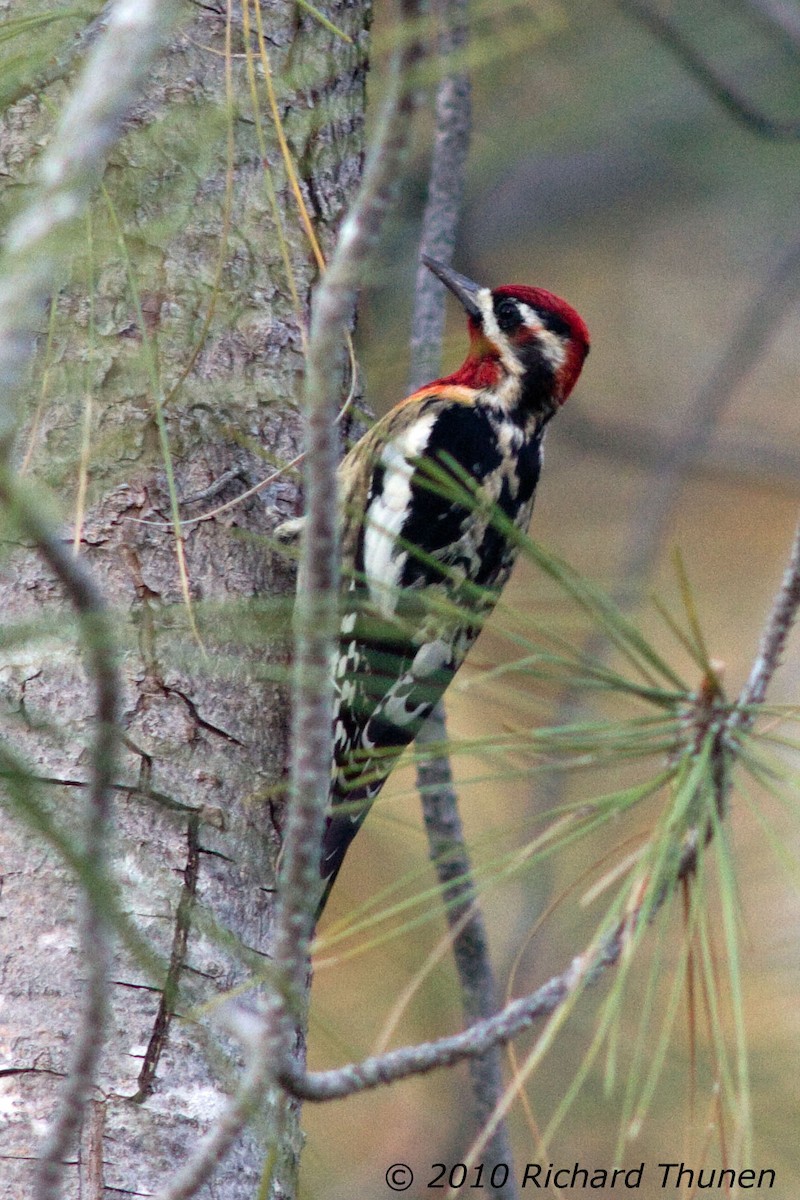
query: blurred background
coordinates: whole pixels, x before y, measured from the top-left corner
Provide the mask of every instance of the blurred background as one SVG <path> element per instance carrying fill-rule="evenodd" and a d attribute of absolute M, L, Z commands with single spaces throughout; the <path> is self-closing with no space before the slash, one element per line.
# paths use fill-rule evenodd
<path fill-rule="evenodd" d="M 620 598 L 639 593 L 636 620 L 691 680 L 693 668 L 648 601 L 653 590 L 677 609 L 673 548 L 680 547 L 711 656 L 723 663 L 726 691 L 735 696 L 746 677 L 788 554 L 800 495 L 798 404 L 800 264 L 800 5 L 790 0 L 672 0 L 659 6 L 708 66 L 776 127 L 737 119 L 624 3 L 476 0 L 471 6 L 474 125 L 467 200 L 454 266 L 484 284 L 539 284 L 565 297 L 582 314 L 592 334 L 592 351 L 577 389 L 550 429 L 531 533 L 581 572 Z M 747 785 L 733 800 L 730 827 L 738 874 L 739 924 L 755 1137 L 751 1166 L 777 1170 L 776 1196 L 796 1195 L 800 1186 L 796 1088 L 800 1042 L 796 795 L 789 756 L 783 801 Z M 336 1065 L 377 1049 L 456 1031 L 462 1019 L 450 955 L 425 966 L 446 931 L 432 900 L 426 923 L 385 940 L 382 925 L 319 948 L 308 1059 L 313 1067 Z M 462 1160 L 471 1139 L 466 1071 L 459 1068 L 330 1105 L 307 1106 L 303 1190 L 307 1197 L 388 1196 L 382 1169 L 402 1160 L 416 1167 Z M 617 828 L 599 845 L 583 845 L 484 892 L 499 999 L 526 992 L 565 967 L 589 937 L 593 919 L 579 903 L 581 873 L 631 833 Z M 430 104 L 420 116 L 401 207 L 359 322 L 359 348 L 369 402 L 379 413 L 406 394 L 411 301 L 431 135 Z M 731 1129 L 720 1128 L 712 1078 L 692 1042 L 685 994 L 647 1120 L 623 1145 L 622 1162 L 715 1162 Z M 591 771 L 565 781 L 507 771 L 493 759 L 461 753 L 454 758 L 465 826 L 478 863 L 527 838 L 543 805 L 624 785 L 629 774 Z M 433 884 L 412 769 L 397 770 L 351 850 L 324 918 L 323 936 L 365 899 L 415 870 L 411 891 Z M 557 698 L 481 676 L 515 653 L 501 616 L 482 636 L 446 704 L 453 741 L 553 720 Z M 516 1103 L 510 1123 L 517 1164 L 536 1158 L 536 1129 L 545 1125 L 590 1043 L 597 1006 L 614 982 L 607 978 L 580 1006 L 528 1091 L 533 1116 Z M 549 1151 L 553 1161 L 613 1166 L 624 1078 L 605 1090 L 602 1061 L 593 1069 Z M 557 610 L 558 600 L 528 563 L 520 565 L 505 597 L 517 614 Z M 377 3 L 371 105 L 376 113 L 393 31 L 388 4 Z M 652 939 L 667 988 L 681 951 L 681 916 L 676 911 Z M 797 703 L 799 670 L 795 638 L 769 699 Z M 463 316 L 450 310 L 442 371 L 455 370 L 466 350 Z M 636 984 L 629 1002 L 632 1038 L 638 1029 Z M 416 980 L 401 1014 L 394 1005 Z"/>

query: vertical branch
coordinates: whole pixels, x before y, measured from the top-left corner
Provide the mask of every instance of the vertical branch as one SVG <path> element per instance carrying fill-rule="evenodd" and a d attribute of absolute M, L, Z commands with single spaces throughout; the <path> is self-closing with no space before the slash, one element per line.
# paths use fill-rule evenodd
<path fill-rule="evenodd" d="M 420 252 L 449 264 L 452 260 L 458 223 L 463 203 L 471 124 L 471 86 L 467 73 L 448 71 L 439 84 L 436 100 L 436 121 L 427 200 L 423 216 Z M 410 391 L 414 390 L 439 374 L 445 315 L 442 286 L 420 260 L 417 269 L 414 310 L 412 321 Z M 466 0 L 444 0 L 443 18 L 445 25 L 440 41 L 440 51 L 445 62 L 466 49 L 468 36 Z"/>
<path fill-rule="evenodd" d="M 466 1024 L 489 1017 L 496 1011 L 496 986 L 491 965 L 486 929 L 471 877 L 471 863 L 465 842 L 448 757 L 443 753 L 419 765 L 417 778 L 431 858 L 437 872 L 453 942 L 453 953 L 459 980 Z M 464 195 L 471 126 L 471 88 L 467 73 L 448 69 L 437 90 L 435 131 L 427 200 L 422 223 L 421 252 L 450 264 Z M 410 390 L 416 389 L 439 373 L 445 312 L 441 285 L 421 261 L 417 270 L 411 341 Z M 476 1123 L 482 1129 L 503 1094 L 501 1051 L 496 1045 L 481 1057 L 469 1060 Z M 439 47 L 445 62 L 464 52 L 468 38 L 466 0 L 444 0 L 442 14 L 444 25 Z M 512 1162 L 507 1126 L 501 1121 L 486 1148 L 485 1160 L 489 1177 L 494 1164 Z M 416 745 L 444 744 L 447 737 L 444 706 L 441 700 L 418 736 Z M 509 1182 L 494 1193 L 509 1200 L 517 1193 L 511 1171 Z"/>
<path fill-rule="evenodd" d="M 448 756 L 440 754 L 419 764 L 417 779 L 420 792 L 431 858 L 435 865 L 453 941 L 453 953 L 460 986 L 463 1012 L 467 1026 L 490 1018 L 497 1012 L 496 985 L 491 963 L 487 933 L 471 875 L 471 861 L 466 847 Z M 483 1129 L 500 1103 L 504 1092 L 502 1072 L 502 1048 L 497 1043 L 480 1056 L 469 1059 L 475 1117 L 479 1130 Z M 500 1120 L 486 1145 L 483 1157 L 489 1179 L 496 1164 L 513 1162 L 507 1124 Z M 419 747 L 446 740 L 444 709 L 440 701 L 416 739 Z M 513 1171 L 509 1172 L 506 1184 L 493 1190 L 496 1196 L 511 1200 L 518 1195 Z"/>
<path fill-rule="evenodd" d="M 330 669 L 338 632 L 338 584 L 339 580 L 337 472 L 339 453 L 336 419 L 338 411 L 346 335 L 364 270 L 375 250 L 386 217 L 394 201 L 416 101 L 411 75 L 421 53 L 417 40 L 407 35 L 396 63 L 393 84 L 374 149 L 368 159 L 360 191 L 340 231 L 334 253 L 314 296 L 306 366 L 305 395 L 307 432 L 304 470 L 307 516 L 300 562 L 301 580 L 295 610 L 296 643 L 293 690 L 293 752 L 284 847 L 284 863 L 274 955 L 295 998 L 305 992 L 308 952 L 320 886 L 319 859 L 330 781 L 332 754 L 333 682 Z M 401 11 L 406 21 L 419 17 L 419 0 L 401 0 Z"/>
<path fill-rule="evenodd" d="M 95 889 L 89 883 L 82 894 L 81 959 L 86 975 L 85 997 L 79 1025 L 74 1035 L 71 1062 L 49 1134 L 43 1144 L 35 1188 L 36 1200 L 56 1200 L 67 1155 L 75 1139 L 101 1050 L 107 1005 L 107 978 L 110 953 L 109 933 L 101 902 L 106 864 L 106 841 L 117 736 L 117 714 L 120 685 L 115 662 L 112 631 L 103 599 L 86 566 L 73 556 L 32 493 L 15 479 L 10 463 L 19 417 L 18 395 L 33 350 L 40 316 L 68 258 L 76 226 L 104 169 L 109 152 L 121 134 L 124 119 L 136 99 L 174 13 L 174 5 L 150 0 L 120 0 L 111 7 L 106 32 L 92 52 L 40 165 L 38 189 L 9 229 L 0 272 L 0 501 L 25 538 L 30 539 L 61 584 L 79 622 L 87 672 L 95 692 L 95 724 L 90 756 L 88 798 L 82 854 L 88 878 L 98 881 Z"/>

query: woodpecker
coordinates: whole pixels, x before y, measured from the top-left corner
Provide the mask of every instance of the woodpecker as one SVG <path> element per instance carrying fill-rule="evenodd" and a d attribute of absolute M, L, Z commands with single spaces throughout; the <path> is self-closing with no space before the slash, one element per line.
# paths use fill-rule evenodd
<path fill-rule="evenodd" d="M 527 531 L 542 460 L 542 440 L 547 424 L 575 386 L 590 346 L 586 323 L 568 303 L 542 288 L 512 285 L 489 289 L 424 255 L 424 263 L 459 300 L 467 315 L 469 351 L 460 369 L 421 388 L 392 408 L 348 453 L 340 466 L 342 573 L 342 602 L 339 645 L 335 665 L 334 766 L 320 866 L 323 889 L 321 913 L 349 846 L 404 747 L 412 741 L 458 669 L 509 577 L 519 547 L 509 525 Z"/>

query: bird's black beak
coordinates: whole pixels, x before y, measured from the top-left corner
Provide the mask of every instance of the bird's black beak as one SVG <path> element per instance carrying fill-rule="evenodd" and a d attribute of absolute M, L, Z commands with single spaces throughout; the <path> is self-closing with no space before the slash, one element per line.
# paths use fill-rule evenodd
<path fill-rule="evenodd" d="M 483 290 L 481 286 L 442 263 L 424 254 L 421 260 L 443 284 L 455 295 L 469 316 L 479 322 L 482 320 L 482 312 L 476 300 L 477 293 Z"/>

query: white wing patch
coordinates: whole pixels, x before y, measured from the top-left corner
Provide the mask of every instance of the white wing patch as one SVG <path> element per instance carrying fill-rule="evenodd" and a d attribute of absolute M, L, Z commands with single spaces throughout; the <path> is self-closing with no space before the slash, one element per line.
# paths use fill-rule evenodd
<path fill-rule="evenodd" d="M 379 461 L 385 472 L 381 490 L 370 503 L 365 514 L 364 551 L 364 569 L 371 599 L 385 616 L 391 616 L 395 609 L 398 587 L 407 554 L 398 544 L 397 540 L 407 515 L 411 496 L 411 480 L 414 470 L 413 460 L 423 453 L 436 418 L 436 413 L 430 413 L 413 423 L 398 438 L 385 445 Z"/>

